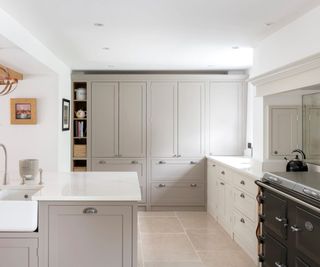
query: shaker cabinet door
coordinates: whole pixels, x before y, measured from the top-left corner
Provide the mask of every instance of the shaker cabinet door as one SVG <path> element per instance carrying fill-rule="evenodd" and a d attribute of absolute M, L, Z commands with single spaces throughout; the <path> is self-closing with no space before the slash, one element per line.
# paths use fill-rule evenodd
<path fill-rule="evenodd" d="M 179 156 L 184 157 L 192 157 L 201 156 L 205 154 L 204 147 L 204 101 L 205 83 L 201 82 L 179 82 L 178 85 L 178 152 Z"/>
<path fill-rule="evenodd" d="M 146 149 L 146 83 L 140 82 L 120 82 L 119 95 L 119 157 L 144 157 Z"/>
<path fill-rule="evenodd" d="M 150 120 L 151 128 L 150 126 L 151 146 L 151 157 L 174 157 L 177 153 L 177 129 L 176 125 L 177 115 L 177 82 L 152 82 L 150 88 Z"/>
<path fill-rule="evenodd" d="M 299 148 L 301 143 L 300 136 L 299 132 L 301 128 L 300 124 L 301 124 L 299 109 L 298 107 L 270 107 L 269 125 L 270 129 L 270 136 L 269 143 L 270 141 L 269 149 L 270 151 L 269 156 L 274 157 L 281 157 L 291 155 L 292 150 Z"/>
<path fill-rule="evenodd" d="M 38 245 L 38 239 L 24 238 L 26 239 L 18 238 L 0 238 L 0 266 L 7 267 L 38 267 L 38 257 L 37 253 Z"/>
<path fill-rule="evenodd" d="M 244 92 L 242 83 L 238 82 L 213 82 L 210 84 L 209 95 L 209 131 L 210 135 L 209 140 L 209 151 L 211 155 L 242 155 L 244 147 L 243 139 L 244 135 L 243 125 L 244 123 L 244 108 L 245 106 L 243 100 Z"/>
<path fill-rule="evenodd" d="M 92 85 L 92 104 L 91 102 L 92 110 L 92 157 L 114 157 L 118 155 L 118 83 L 104 82 L 93 82 Z"/>
<path fill-rule="evenodd" d="M 48 237 L 49 253 L 49 267 L 89 267 L 87 266 L 101 267 L 111 266 L 114 267 L 133 267 L 132 262 L 131 253 L 133 240 L 131 240 L 132 232 L 131 218 L 132 214 L 130 206 L 86 206 L 83 205 L 79 206 L 49 206 L 49 233 Z"/>

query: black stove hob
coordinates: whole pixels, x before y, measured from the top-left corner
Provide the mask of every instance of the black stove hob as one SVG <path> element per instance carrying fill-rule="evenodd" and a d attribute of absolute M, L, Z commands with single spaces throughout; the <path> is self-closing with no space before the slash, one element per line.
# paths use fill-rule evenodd
<path fill-rule="evenodd" d="M 320 202 L 320 173 L 316 172 L 273 172 L 271 173 L 266 173 L 262 179 L 263 182 L 267 182 L 271 184 L 291 190 L 307 196 L 312 198 Z"/>

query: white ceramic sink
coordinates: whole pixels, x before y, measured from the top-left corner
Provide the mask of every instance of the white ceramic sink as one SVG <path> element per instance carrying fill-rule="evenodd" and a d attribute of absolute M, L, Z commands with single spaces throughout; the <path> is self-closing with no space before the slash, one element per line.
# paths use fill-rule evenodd
<path fill-rule="evenodd" d="M 0 189 L 0 232 L 32 232 L 36 230 L 38 223 L 38 202 L 31 200 L 32 195 L 36 193 L 40 189 Z"/>

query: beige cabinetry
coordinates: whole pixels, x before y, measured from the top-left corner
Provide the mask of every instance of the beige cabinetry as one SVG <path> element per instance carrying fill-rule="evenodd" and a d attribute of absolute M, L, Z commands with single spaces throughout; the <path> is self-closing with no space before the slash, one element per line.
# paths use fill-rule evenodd
<path fill-rule="evenodd" d="M 146 147 L 146 83 L 142 82 L 93 82 L 91 92 L 92 122 L 92 158 L 103 157 L 133 157 L 140 158 L 145 157 Z"/>
<path fill-rule="evenodd" d="M 150 148 L 152 157 L 196 157 L 203 156 L 205 152 L 204 147 L 204 113 L 205 107 L 204 102 L 205 82 L 152 82 L 150 88 L 151 101 L 150 106 L 151 144 Z"/>
<path fill-rule="evenodd" d="M 38 238 L 0 238 L 0 266 L 7 267 L 38 267 Z"/>
<path fill-rule="evenodd" d="M 245 88 L 243 82 L 211 82 L 209 89 L 209 151 L 210 155 L 242 155 L 244 150 L 245 118 Z"/>
<path fill-rule="evenodd" d="M 136 172 L 138 176 L 141 190 L 141 197 L 142 199 L 140 203 L 146 203 L 147 190 L 146 169 L 146 161 L 143 159 L 134 159 L 136 158 L 128 159 L 120 159 L 100 158 L 96 158 L 92 160 L 92 170 L 94 171 L 98 171 L 121 172 Z"/>
<path fill-rule="evenodd" d="M 42 226 L 43 236 L 47 239 L 43 244 L 44 248 L 43 257 L 44 266 L 57 267 L 68 267 L 75 266 L 79 267 L 100 266 L 127 267 L 136 267 L 136 225 L 133 207 L 129 203 L 121 205 L 113 204 L 103 205 L 102 202 L 79 202 L 75 203 L 57 202 L 51 202 L 43 205 L 42 210 L 47 211 L 41 218 L 40 226 Z"/>
<path fill-rule="evenodd" d="M 204 206 L 205 196 L 205 160 L 201 158 L 191 158 L 189 159 L 153 159 L 151 162 L 151 181 L 150 185 L 151 191 L 151 206 Z"/>
<path fill-rule="evenodd" d="M 172 82 L 159 81 L 155 82 L 151 82 L 150 89 L 150 110 L 149 114 L 150 118 L 150 141 L 151 157 L 173 157 L 177 155 L 177 86 L 177 82 Z"/>
<path fill-rule="evenodd" d="M 297 106 L 270 106 L 269 109 L 269 157 L 272 158 L 283 157 L 291 154 L 294 149 L 301 147 L 302 140 L 301 133 L 300 135 L 302 125 L 301 118 L 301 108 Z"/>
<path fill-rule="evenodd" d="M 234 239 L 248 254 L 252 259 L 256 261 L 257 242 L 255 234 L 255 231 L 257 223 L 257 204 L 255 198 L 258 189 L 254 182 L 255 178 L 235 171 L 216 161 L 209 159 L 207 163 L 207 196 L 207 203 L 208 211 Z"/>

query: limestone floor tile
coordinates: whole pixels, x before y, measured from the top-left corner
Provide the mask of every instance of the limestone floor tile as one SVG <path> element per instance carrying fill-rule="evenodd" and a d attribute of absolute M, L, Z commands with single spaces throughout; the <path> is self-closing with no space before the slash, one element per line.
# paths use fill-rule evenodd
<path fill-rule="evenodd" d="M 198 230 L 187 230 L 187 234 L 189 237 L 194 247 L 197 251 L 205 251 L 231 249 L 237 249 L 239 248 L 237 244 L 228 236 L 228 234 L 222 231 L 210 232 L 202 232 Z"/>
<path fill-rule="evenodd" d="M 210 216 L 205 212 L 177 212 L 177 215 L 182 224 L 184 228 L 189 229 L 194 229 L 205 228 L 207 229 L 214 228 L 217 224 L 211 216 Z"/>
<path fill-rule="evenodd" d="M 206 266 L 199 262 L 146 262 L 144 265 L 144 267 L 204 267 Z"/>
<path fill-rule="evenodd" d="M 244 254 L 244 252 L 240 250 L 230 250 L 226 249 L 224 250 L 219 250 L 202 252 L 198 252 L 199 255 L 205 267 L 255 267 L 257 266 L 248 256 Z"/>
<path fill-rule="evenodd" d="M 176 217 L 176 213 L 173 211 L 147 211 L 149 212 L 144 211 L 140 211 L 139 213 L 138 211 L 138 216 L 141 217 Z"/>
<path fill-rule="evenodd" d="M 194 250 L 189 240 L 185 234 L 152 234 L 148 235 L 141 235 L 142 242 L 142 246 L 143 256 L 144 262 L 200 262 L 200 259 Z"/>
<path fill-rule="evenodd" d="M 183 233 L 184 231 L 180 223 L 176 217 L 140 217 L 139 220 L 140 233 L 142 234 L 149 233 Z"/>

